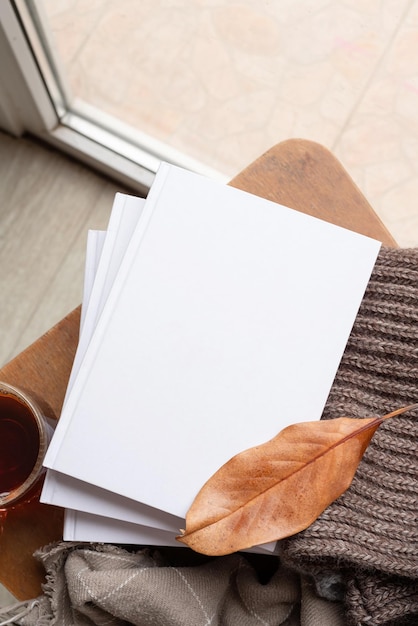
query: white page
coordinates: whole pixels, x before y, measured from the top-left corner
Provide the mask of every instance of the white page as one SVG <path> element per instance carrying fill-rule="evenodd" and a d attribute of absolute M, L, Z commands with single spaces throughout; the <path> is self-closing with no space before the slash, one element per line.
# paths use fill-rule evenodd
<path fill-rule="evenodd" d="M 86 256 L 85 263 L 84 280 L 82 302 L 81 306 L 80 327 L 79 339 L 81 338 L 85 324 L 85 320 L 87 315 L 87 311 L 93 288 L 95 278 L 96 278 L 107 233 L 107 231 L 99 230 L 89 230 L 87 234 Z M 80 348 L 77 345 L 77 350 Z"/>
<path fill-rule="evenodd" d="M 380 246 L 378 242 L 171 166 L 162 165 L 147 199 L 146 209 L 131 240 L 120 271 L 99 320 L 47 454 L 46 466 L 183 518 L 200 487 L 212 473 L 237 452 L 270 439 L 287 424 L 320 417 Z"/>
<path fill-rule="evenodd" d="M 179 529 L 184 527 L 184 519 L 172 515 L 121 496 L 65 475 L 54 472 L 56 495 L 52 495 L 53 504 L 66 508 L 70 505 L 81 513 L 88 513 L 98 516 L 110 518 L 114 521 L 121 521 L 145 527 L 169 531 L 173 537 L 179 534 Z M 117 538 L 113 538 L 113 542 L 118 542 Z"/>
<path fill-rule="evenodd" d="M 126 543 L 140 545 L 151 545 L 181 547 L 183 545 L 174 538 L 179 532 L 174 533 L 170 531 L 148 527 L 100 516 L 78 511 L 67 510 L 63 539 L 66 541 L 94 541 L 110 543 Z"/>
<path fill-rule="evenodd" d="M 94 541 L 110 543 L 145 545 L 177 547 L 186 547 L 175 539 L 176 533 L 166 531 L 142 526 L 91 514 L 72 511 L 67 511 L 66 520 L 67 521 L 63 537 L 65 541 Z M 257 546 L 245 551 L 255 553 L 272 555 L 273 551 L 270 547 L 270 544 L 264 544 L 269 546 L 269 547 Z"/>
<path fill-rule="evenodd" d="M 100 256 L 97 265 L 94 280 L 91 286 L 91 292 L 81 320 L 79 340 L 66 395 L 71 391 L 74 376 L 77 375 L 98 319 L 104 306 L 125 252 L 127 244 L 138 223 L 143 211 L 145 200 L 141 198 L 120 193 L 116 193 L 104 241 L 99 252 Z M 89 285 L 84 285 L 87 290 Z"/>

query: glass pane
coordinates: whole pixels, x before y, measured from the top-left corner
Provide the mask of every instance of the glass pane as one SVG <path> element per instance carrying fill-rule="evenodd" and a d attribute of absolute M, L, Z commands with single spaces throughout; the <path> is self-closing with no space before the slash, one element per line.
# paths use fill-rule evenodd
<path fill-rule="evenodd" d="M 330 0 L 117 0 L 31 0 L 44 12 L 55 50 L 76 106 L 80 100 L 222 173 L 228 179 L 275 143 L 293 137 L 312 139 L 328 147 L 340 159 L 398 240 L 411 242 L 410 233 L 418 230 L 414 198 L 418 191 L 418 77 L 415 60 L 418 54 L 418 0 L 378 0 L 334 2 Z M 402 226 L 392 207 L 403 206 L 404 233 L 397 235 Z"/>
<path fill-rule="evenodd" d="M 358 9 L 355 2 L 338 3 L 321 0 L 237 1 L 219 0 L 41 0 L 72 95 L 87 102 L 227 175 L 233 175 L 277 141 L 294 136 L 315 139 L 326 145 L 332 146 L 365 85 L 394 26 L 382 23 L 383 16 L 369 1 L 366 9 Z"/>

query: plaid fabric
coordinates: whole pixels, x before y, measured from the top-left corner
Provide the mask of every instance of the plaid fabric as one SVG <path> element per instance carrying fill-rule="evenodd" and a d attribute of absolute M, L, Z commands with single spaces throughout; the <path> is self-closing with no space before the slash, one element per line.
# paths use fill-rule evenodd
<path fill-rule="evenodd" d="M 259 561 L 264 575 L 266 562 L 277 566 L 265 580 L 259 578 L 258 567 L 244 556 L 239 554 L 213 559 L 201 559 L 184 547 L 171 552 L 170 564 L 159 552 L 147 549 L 131 552 L 115 546 L 100 544 L 79 544 L 59 543 L 39 551 L 37 555 L 47 571 L 47 582 L 44 595 L 32 602 L 14 608 L 7 614 L 17 621 L 6 622 L 28 626 L 58 625 L 63 626 L 120 626 L 130 624 L 146 626 L 344 626 L 341 605 L 318 598 L 307 581 L 280 565 L 275 557 L 261 557 Z M 0 613 L 0 623 L 7 615 Z"/>

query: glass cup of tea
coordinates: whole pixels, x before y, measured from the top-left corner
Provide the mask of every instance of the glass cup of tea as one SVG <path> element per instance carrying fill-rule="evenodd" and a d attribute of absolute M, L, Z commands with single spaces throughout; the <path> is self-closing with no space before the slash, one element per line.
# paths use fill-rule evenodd
<path fill-rule="evenodd" d="M 35 401 L 24 392 L 4 382 L 0 382 L 0 510 L 6 510 L 30 499 L 37 493 L 37 488 L 44 473 L 43 460 L 54 430 L 53 425 L 43 414 Z"/>

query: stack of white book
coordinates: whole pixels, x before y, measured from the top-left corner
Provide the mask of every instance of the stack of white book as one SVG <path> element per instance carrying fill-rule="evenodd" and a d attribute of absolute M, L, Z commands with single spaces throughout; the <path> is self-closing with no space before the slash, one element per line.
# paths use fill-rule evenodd
<path fill-rule="evenodd" d="M 45 459 L 47 470 L 41 501 L 66 508 L 64 535 L 66 540 L 182 546 L 176 539 L 190 504 L 208 478 L 234 454 L 272 438 L 288 424 L 320 418 L 380 247 L 379 242 L 171 165 L 162 163 L 146 200 L 117 193 L 106 232 L 89 231 L 87 247 L 85 283 L 79 344 L 60 419 Z M 266 553 L 274 551 L 274 543 L 254 548 Z"/>

